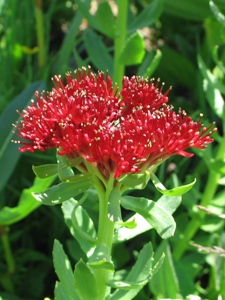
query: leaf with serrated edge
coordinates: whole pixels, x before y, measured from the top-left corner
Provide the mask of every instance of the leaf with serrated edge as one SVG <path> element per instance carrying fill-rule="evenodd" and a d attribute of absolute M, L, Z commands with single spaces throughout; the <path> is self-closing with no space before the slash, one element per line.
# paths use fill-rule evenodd
<path fill-rule="evenodd" d="M 91 270 L 83 261 L 84 260 L 80 260 L 75 266 L 74 277 L 76 290 L 82 300 L 99 300 L 98 292 L 97 287 L 96 280 Z"/>
<path fill-rule="evenodd" d="M 111 286 L 117 287 L 117 289 L 109 298 L 109 300 L 130 300 L 134 298 L 138 293 L 140 291 L 144 284 L 146 284 L 151 277 L 152 275 L 153 250 L 151 244 L 147 243 L 140 252 L 139 254 L 136 262 L 127 276 L 124 281 L 115 281 L 113 280 L 109 281 L 108 285 Z M 120 288 L 125 288 L 127 289 L 130 284 L 130 290 L 125 290 L 124 290 Z"/>
<path fill-rule="evenodd" d="M 54 267 L 60 281 L 63 287 L 63 289 L 71 299 L 76 300 L 80 300 L 75 290 L 74 279 L 74 278 L 71 266 L 67 256 L 64 251 L 62 246 L 59 241 L 55 240 L 54 242 L 53 253 L 53 257 Z"/>

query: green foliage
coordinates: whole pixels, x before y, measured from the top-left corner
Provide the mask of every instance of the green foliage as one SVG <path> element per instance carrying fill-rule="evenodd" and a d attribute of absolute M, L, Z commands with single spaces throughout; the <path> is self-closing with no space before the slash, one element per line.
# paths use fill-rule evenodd
<path fill-rule="evenodd" d="M 47 298 L 59 300 L 98 299 L 98 292 L 95 288 L 95 276 L 102 272 L 116 270 L 107 285 L 115 290 L 107 299 L 185 299 L 194 295 L 204 299 L 225 298 L 224 278 L 225 274 L 224 251 L 225 247 L 224 224 L 225 207 L 224 203 L 225 119 L 224 106 L 225 84 L 225 54 L 224 50 L 225 34 L 225 6 L 222 0 L 209 1 L 201 0 L 180 1 L 176 0 L 156 0 L 116 1 L 120 8 L 129 7 L 118 16 L 114 7 L 107 1 L 82 0 L 76 1 L 42 1 L 41 9 L 37 7 L 38 1 L 25 1 L 8 0 L 0 2 L 0 192 L 0 230 L 1 234 L 0 253 L 0 300 L 37 300 Z M 16 110 L 22 111 L 34 96 L 36 90 L 41 91 L 52 86 L 49 80 L 55 74 L 62 74 L 75 68 L 89 65 L 95 70 L 107 71 L 119 85 L 123 75 L 132 75 L 160 77 L 167 87 L 174 86 L 169 96 L 174 107 L 183 107 L 195 120 L 202 111 L 206 127 L 215 120 L 219 131 L 214 135 L 215 141 L 207 150 L 195 151 L 195 157 L 188 159 L 173 157 L 157 169 L 156 175 L 147 173 L 123 176 L 119 181 L 125 192 L 119 197 L 120 191 L 115 189 L 109 198 L 109 216 L 115 227 L 113 262 L 106 244 L 97 245 L 97 223 L 98 201 L 96 195 L 91 188 L 93 184 L 91 176 L 78 175 L 63 157 L 57 156 L 57 165 L 54 153 L 20 154 L 17 144 L 11 143 L 11 139 L 21 140 L 13 134 L 12 123 L 16 124 L 20 117 Z M 56 237 L 64 246 L 67 256 L 61 244 L 55 241 L 53 253 L 54 266 L 59 282 L 55 283 L 56 278 L 51 261 L 52 244 Z M 31 170 L 32 164 L 34 172 L 39 178 L 34 179 Z M 54 204 L 62 203 L 62 211 Z M 56 181 L 57 173 L 61 182 Z M 161 242 L 159 237 L 168 239 Z M 44 208 L 41 203 L 50 205 Z M 88 188 L 88 194 L 83 194 Z"/>

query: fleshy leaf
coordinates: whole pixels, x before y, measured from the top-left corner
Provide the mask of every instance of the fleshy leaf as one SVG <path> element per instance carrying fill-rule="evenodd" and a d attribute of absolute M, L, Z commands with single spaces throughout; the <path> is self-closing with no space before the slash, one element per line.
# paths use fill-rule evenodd
<path fill-rule="evenodd" d="M 45 164 L 47 165 L 35 166 L 33 164 L 32 169 L 34 173 L 37 177 L 42 179 L 45 178 L 49 177 L 58 173 L 58 165 L 56 164 Z"/>
<path fill-rule="evenodd" d="M 81 238 L 88 241 L 93 244 L 96 242 L 97 236 L 95 228 L 93 222 L 89 216 L 85 209 L 82 208 L 82 206 L 75 206 L 72 212 L 72 217 L 71 219 L 75 230 L 77 231 Z"/>
<path fill-rule="evenodd" d="M 146 220 L 146 219 L 139 214 L 136 213 L 136 214 L 129 219 L 128 218 L 127 223 L 132 222 L 136 225 L 133 227 L 123 226 L 125 225 L 121 224 L 121 227 L 116 229 L 114 236 L 114 242 L 117 243 L 126 241 L 131 239 L 141 234 L 142 233 L 147 231 L 153 228 Z"/>
<path fill-rule="evenodd" d="M 136 262 L 127 276 L 124 281 L 112 280 L 109 281 L 108 285 L 112 287 L 117 288 L 115 292 L 109 297 L 109 300 L 130 300 L 134 298 L 142 288 L 149 280 L 152 276 L 154 272 L 154 267 L 152 267 L 153 259 L 153 252 L 152 247 L 150 243 L 148 243 L 142 249 L 139 254 Z"/>
<path fill-rule="evenodd" d="M 110 258 L 108 248 L 105 244 L 101 244 L 97 246 L 96 247 L 94 251 L 94 252 L 90 258 L 89 261 L 88 265 L 93 268 L 102 268 L 114 271 L 114 266 Z"/>
<path fill-rule="evenodd" d="M 145 172 L 141 172 L 136 174 L 128 174 L 121 176 L 118 180 L 119 182 L 128 187 L 135 189 L 144 189 L 146 186 L 150 178 L 150 172 L 146 171 Z"/>
<path fill-rule="evenodd" d="M 167 241 L 163 241 L 159 247 L 158 248 L 156 254 L 155 252 L 155 257 L 156 259 L 160 257 L 164 252 L 165 254 L 165 258 L 162 266 L 157 273 L 150 282 L 149 284 L 152 291 L 157 294 L 160 299 L 164 298 L 175 299 L 180 299 L 179 294 L 178 296 L 179 289 L 179 285 L 173 262 L 171 252 Z M 164 283 L 169 282 L 169 285 Z"/>
<path fill-rule="evenodd" d="M 203 60 L 199 55 L 198 57 L 198 65 L 204 79 L 203 81 L 203 85 L 207 100 L 214 113 L 221 118 L 223 117 L 225 108 L 224 101 L 222 94 L 225 94 L 225 86 L 207 69 L 205 64 Z"/>
<path fill-rule="evenodd" d="M 121 205 L 126 209 L 134 211 L 143 216 L 150 225 L 154 228 L 155 228 L 159 235 L 164 239 L 173 236 L 174 232 L 175 232 L 176 224 L 173 218 L 170 213 L 165 210 L 163 206 L 162 206 L 156 202 L 147 199 L 142 197 L 139 198 L 130 196 L 125 196 L 121 198 Z"/>
<path fill-rule="evenodd" d="M 82 235 L 80 235 L 80 230 L 78 233 L 77 228 L 78 227 L 74 227 L 74 225 L 72 221 L 72 213 L 74 209 L 74 208 L 78 206 L 78 201 L 74 200 L 75 199 L 71 199 L 62 203 L 62 209 L 66 225 L 67 225 L 70 230 L 70 232 L 79 244 L 81 248 L 87 257 L 90 257 L 92 254 L 95 248 L 95 244 L 89 239 L 84 239 Z"/>
<path fill-rule="evenodd" d="M 89 187 L 90 187 L 91 183 L 84 175 L 83 177 L 79 175 L 79 180 L 75 182 L 65 182 L 59 183 L 59 184 L 47 189 L 44 191 L 40 193 L 32 193 L 32 194 L 36 200 L 41 201 L 43 204 L 48 205 L 54 205 L 59 204 L 75 196 L 85 192 Z"/>
<path fill-rule="evenodd" d="M 55 288 L 54 291 L 55 300 L 72 300 L 74 299 L 70 297 L 65 290 L 64 286 L 59 282 L 56 282 Z M 0 300 L 2 300 L 1 297 Z"/>
<path fill-rule="evenodd" d="M 140 234 L 149 230 L 153 228 L 149 222 L 142 216 L 140 214 L 136 213 L 136 214 L 126 221 L 129 222 L 133 222 L 137 225 L 134 228 L 130 227 L 131 228 L 126 228 L 122 227 L 118 228 L 117 229 L 114 236 L 114 242 L 121 242 L 129 240 L 136 236 L 140 235 Z M 181 201 L 181 196 L 175 197 L 171 197 L 164 195 L 163 194 L 157 202 L 157 204 L 158 204 L 164 208 L 169 214 L 172 214 L 177 208 L 180 205 Z"/>
<path fill-rule="evenodd" d="M 145 54 L 145 48 L 144 39 L 142 35 L 140 33 L 136 32 L 130 36 L 126 42 L 124 47 L 122 50 L 119 61 L 125 65 L 127 66 L 141 63 Z"/>
<path fill-rule="evenodd" d="M 0 224 L 3 225 L 10 225 L 15 223 L 21 220 L 31 213 L 33 211 L 38 208 L 41 204 L 40 202 L 36 201 L 36 199 L 32 196 L 32 192 L 37 192 L 37 193 L 45 189 L 53 183 L 56 177 L 57 176 L 54 176 L 47 178 L 44 180 L 36 177 L 33 184 L 30 188 L 26 189 L 23 190 L 21 195 L 17 206 L 16 207 L 12 207 L 4 206 L 0 211 Z"/>
<path fill-rule="evenodd" d="M 70 165 L 69 164 L 67 159 L 66 156 L 61 156 L 57 154 L 57 158 L 58 168 L 58 173 L 60 180 L 64 182 L 68 181 L 69 178 L 74 176 L 74 173 Z"/>
<path fill-rule="evenodd" d="M 89 299 L 95 300 L 99 300 L 98 292 L 97 287 L 96 280 L 91 270 L 83 261 L 84 260 L 81 260 L 76 264 L 74 273 L 75 283 L 75 287 L 77 292 L 82 300 L 91 300 Z"/>
<path fill-rule="evenodd" d="M 121 210 L 120 206 L 120 202 L 121 194 L 120 189 L 115 187 L 112 191 L 109 196 L 108 205 L 108 218 L 113 222 L 122 222 Z"/>
<path fill-rule="evenodd" d="M 159 180 L 154 173 L 151 173 L 151 179 L 154 185 L 159 192 L 165 195 L 174 197 L 175 196 L 180 196 L 187 192 L 192 188 L 196 181 L 196 178 L 192 183 L 178 187 L 168 190 L 167 190 Z"/>
<path fill-rule="evenodd" d="M 55 240 L 53 250 L 53 256 L 54 268 L 62 286 L 61 291 L 58 290 L 57 293 L 65 293 L 68 295 L 68 299 L 75 300 L 80 300 L 75 290 L 74 279 L 74 278 L 70 263 L 67 256 L 64 251 L 62 246 L 59 242 L 59 241 Z"/>

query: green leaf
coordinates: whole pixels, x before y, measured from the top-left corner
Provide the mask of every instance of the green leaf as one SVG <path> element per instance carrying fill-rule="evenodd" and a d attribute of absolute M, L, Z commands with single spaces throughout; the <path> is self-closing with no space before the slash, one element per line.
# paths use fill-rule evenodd
<path fill-rule="evenodd" d="M 129 24 L 128 25 L 128 30 L 134 32 L 135 32 L 139 29 L 149 26 L 156 22 L 159 18 L 162 12 L 163 8 L 163 0 L 153 0 L 149 5 L 145 7 L 137 17 Z"/>
<path fill-rule="evenodd" d="M 204 79 L 203 83 L 204 85 L 204 90 L 206 94 L 206 97 L 210 106 L 216 115 L 220 117 L 221 118 L 223 117 L 225 108 L 224 103 L 223 97 L 222 97 L 221 93 L 225 94 L 225 86 L 221 83 L 218 80 L 206 67 L 204 62 L 200 56 L 198 56 L 198 65 Z"/>
<path fill-rule="evenodd" d="M 146 172 L 142 172 L 135 174 L 128 174 L 121 176 L 118 180 L 119 182 L 128 187 L 135 189 L 144 189 L 146 186 L 150 178 L 150 172 L 148 171 L 144 171 Z"/>
<path fill-rule="evenodd" d="M 126 209 L 134 211 L 143 216 L 150 225 L 154 228 L 155 228 L 158 233 L 163 239 L 171 237 L 174 233 L 175 231 L 176 225 L 173 218 L 170 213 L 167 212 L 161 205 L 156 202 L 147 199 L 142 197 L 138 198 L 130 196 L 125 196 L 121 198 L 121 205 Z"/>
<path fill-rule="evenodd" d="M 62 286 L 61 290 L 59 291 L 60 287 L 56 288 L 58 289 L 57 293 L 62 293 L 62 294 L 66 293 L 69 299 L 74 300 L 80 300 L 80 299 L 77 294 L 75 289 L 75 285 L 73 273 L 70 262 L 69 261 L 67 256 L 64 251 L 62 246 L 59 241 L 55 240 L 54 242 L 53 253 L 53 261 L 55 270 L 58 277 Z"/>
<path fill-rule="evenodd" d="M 90 6 L 91 0 L 77 0 L 78 6 L 78 11 L 81 11 L 83 18 L 85 18 L 88 22 L 91 28 L 96 29 L 96 30 L 101 32 L 101 28 L 98 21 L 96 17 L 91 14 L 89 10 L 90 8 Z"/>
<path fill-rule="evenodd" d="M 95 300 L 99 300 L 99 299 L 96 280 L 90 268 L 81 260 L 76 264 L 74 274 L 75 284 L 76 290 L 82 300 L 91 300 L 89 299 Z"/>
<path fill-rule="evenodd" d="M 98 8 L 95 16 L 98 22 L 101 29 L 101 32 L 108 36 L 108 37 L 113 38 L 114 36 L 114 27 L 115 19 L 112 12 L 111 8 L 108 1 L 105 1 L 98 3 Z"/>
<path fill-rule="evenodd" d="M 83 251 L 87 257 L 90 257 L 92 254 L 95 248 L 95 244 L 92 243 L 94 242 L 83 238 L 83 235 L 80 234 L 80 231 L 77 231 L 77 227 L 75 226 L 74 228 L 74 225 L 72 221 L 72 213 L 74 210 L 74 208 L 78 206 L 78 201 L 74 200 L 75 199 L 70 199 L 70 200 L 63 202 L 62 207 L 63 214 L 64 216 L 65 222 L 70 230 L 71 233 L 74 238 L 76 239 L 80 246 Z"/>
<path fill-rule="evenodd" d="M 214 15 L 218 21 L 220 23 L 225 26 L 225 17 L 219 9 L 217 5 L 214 5 L 216 4 L 212 1 L 209 1 L 209 5 Z"/>
<path fill-rule="evenodd" d="M 153 259 L 153 252 L 152 247 L 150 243 L 148 243 L 142 249 L 139 254 L 136 262 L 129 273 L 124 280 L 119 281 L 117 280 L 110 280 L 108 284 L 110 286 L 117 289 L 109 298 L 109 300 L 130 300 L 134 298 L 142 288 L 149 280 L 152 276 L 154 272 L 154 267 L 152 267 Z"/>
<path fill-rule="evenodd" d="M 95 67 L 99 70 L 105 71 L 109 71 L 108 72 L 111 77 L 113 73 L 113 62 L 112 58 L 109 53 L 107 48 L 102 41 L 101 42 L 100 36 L 95 33 L 90 29 L 86 29 L 84 32 L 83 36 L 84 40 L 85 48 L 87 50 L 89 58 L 91 59 L 91 61 Z"/>
<path fill-rule="evenodd" d="M 185 56 L 180 54 L 179 52 L 167 46 L 165 46 L 161 48 L 162 55 L 157 69 L 157 76 L 162 77 L 164 82 L 171 82 L 169 83 L 173 85 L 173 84 L 177 85 L 178 84 L 183 85 L 187 87 L 191 90 L 193 89 L 193 84 L 197 79 L 196 69 L 193 62 Z M 167 63 L 170 62 L 169 64 Z"/>
<path fill-rule="evenodd" d="M 153 228 L 146 220 L 146 219 L 139 214 L 136 213 L 129 219 L 127 221 L 128 224 L 133 222 L 135 226 L 131 227 L 126 226 L 122 224 L 118 224 L 122 226 L 124 227 L 122 227 L 116 228 L 114 236 L 114 243 L 118 243 L 126 241 L 131 239 Z"/>
<path fill-rule="evenodd" d="M 181 196 L 172 196 L 162 195 L 157 202 L 157 204 L 161 205 L 168 213 L 173 214 L 180 204 L 182 199 Z"/>
<path fill-rule="evenodd" d="M 1 130 L 0 139 L 0 190 L 3 188 L 11 175 L 21 154 L 21 153 L 18 149 L 18 144 L 12 143 L 11 141 L 12 139 L 20 141 L 22 139 L 13 134 L 13 129 L 15 130 L 12 124 L 20 120 L 20 118 L 16 110 L 22 111 L 26 107 L 30 101 L 33 96 L 34 98 L 34 93 L 36 90 L 40 91 L 45 89 L 45 82 L 38 81 L 30 85 L 9 104 L 3 112 L 0 117 L 0 126 Z"/>
<path fill-rule="evenodd" d="M 69 164 L 68 160 L 66 156 L 62 156 L 57 153 L 56 157 L 57 157 L 58 170 L 58 174 L 61 181 L 65 182 L 69 181 L 69 178 L 74 177 L 74 173 L 70 165 Z"/>
<path fill-rule="evenodd" d="M 119 62 L 126 66 L 133 65 L 141 63 L 145 54 L 145 48 L 144 39 L 142 35 L 138 32 L 136 32 L 133 34 L 127 39 L 123 49 L 122 50 L 119 58 Z"/>
<path fill-rule="evenodd" d="M 88 264 L 91 267 L 96 269 L 97 268 L 101 268 L 109 270 L 114 271 L 114 266 L 112 261 L 111 260 L 108 248 L 105 244 L 99 244 L 101 245 L 97 245 L 94 251 L 94 253 L 90 256 Z"/>
<path fill-rule="evenodd" d="M 42 179 L 45 178 L 49 177 L 58 173 L 58 165 L 56 164 L 45 164 L 47 165 L 36 166 L 32 166 L 32 169 L 34 173 L 37 177 Z"/>
<path fill-rule="evenodd" d="M 51 187 L 40 193 L 32 193 L 35 199 L 36 199 L 46 205 L 50 205 L 50 206 L 62 203 L 63 202 L 82 193 L 83 193 L 90 187 L 91 183 L 90 181 L 85 175 L 81 176 L 79 176 L 83 174 L 79 174 L 76 182 L 63 182 Z"/>
<path fill-rule="evenodd" d="M 217 160 L 212 159 L 211 160 L 207 162 L 210 170 L 212 170 L 223 175 L 225 174 L 225 159 L 215 159 Z"/>
<path fill-rule="evenodd" d="M 75 47 L 76 40 L 76 36 L 78 35 L 81 22 L 82 22 L 82 15 L 80 11 L 81 10 L 77 10 L 75 15 L 70 23 L 70 26 L 63 40 L 63 42 L 58 52 L 57 51 L 57 56 L 55 60 L 54 61 L 55 64 L 54 69 L 54 74 L 63 74 L 68 71 L 69 61 L 71 57 L 71 55 Z"/>
<path fill-rule="evenodd" d="M 156 52 L 152 51 L 147 52 L 147 53 L 139 68 L 138 69 L 137 74 L 138 76 L 142 76 L 145 78 L 150 78 L 153 74 L 154 72 L 157 68 L 160 62 L 162 56 L 162 52 L 158 49 L 157 48 Z"/>
<path fill-rule="evenodd" d="M 97 239 L 97 236 L 93 221 L 91 219 L 85 209 L 84 209 L 80 206 L 75 206 L 72 212 L 72 218 L 71 218 L 74 228 L 76 231 L 80 236 L 80 237 L 89 242 L 92 243 L 93 243 L 94 246 Z"/>
<path fill-rule="evenodd" d="M 211 12 L 210 10 L 208 1 L 202 0 L 191 0 L 187 1 L 173 0 L 174 1 L 168 0 L 164 0 L 164 12 L 167 14 L 185 19 L 198 21 L 202 21 L 206 18 L 211 16 Z"/>
<path fill-rule="evenodd" d="M 55 300 L 72 300 L 75 298 L 71 298 L 67 293 L 64 287 L 60 282 L 56 282 L 55 288 L 54 291 Z M 79 297 L 78 299 L 80 299 Z"/>
<path fill-rule="evenodd" d="M 165 253 L 165 256 L 164 261 L 161 267 L 158 271 L 153 277 L 149 283 L 150 289 L 158 299 L 166 298 L 173 299 L 180 299 L 178 279 L 175 271 L 171 254 L 167 241 L 163 241 L 160 246 L 159 246 L 155 255 L 155 259 L 157 260 L 161 257 L 162 253 Z"/>
<path fill-rule="evenodd" d="M 154 173 L 151 173 L 151 179 L 154 185 L 159 192 L 165 195 L 174 197 L 175 196 L 180 196 L 187 192 L 192 188 L 196 181 L 196 178 L 192 183 L 175 188 L 168 190 L 167 190 L 159 180 Z"/>
<path fill-rule="evenodd" d="M 32 195 L 32 192 L 37 192 L 41 191 L 46 188 L 52 184 L 56 177 L 54 176 L 55 177 L 50 177 L 44 180 L 43 179 L 35 178 L 33 185 L 29 188 L 23 190 L 21 195 L 19 199 L 18 205 L 16 207 L 12 207 L 4 206 L 0 211 L 0 224 L 3 225 L 10 225 L 15 223 L 21 220 L 29 215 L 30 213 L 41 205 L 41 203 L 36 200 Z"/>
<path fill-rule="evenodd" d="M 113 222 L 122 222 L 122 218 L 120 205 L 120 201 L 121 195 L 120 188 L 116 188 L 116 186 L 111 192 L 109 196 L 108 205 L 108 218 Z"/>
<path fill-rule="evenodd" d="M 114 236 L 114 242 L 121 242 L 129 240 L 136 236 L 140 235 L 140 234 L 149 230 L 153 228 L 150 224 L 144 217 L 137 213 L 126 221 L 129 222 L 133 222 L 136 224 L 135 228 L 129 229 L 131 228 L 124 228 L 122 227 L 117 229 Z M 164 195 L 163 194 L 157 202 L 160 206 L 164 208 L 169 214 L 172 214 L 177 208 L 180 204 L 181 202 L 181 198 L 180 196 L 176 197 L 171 197 Z"/>

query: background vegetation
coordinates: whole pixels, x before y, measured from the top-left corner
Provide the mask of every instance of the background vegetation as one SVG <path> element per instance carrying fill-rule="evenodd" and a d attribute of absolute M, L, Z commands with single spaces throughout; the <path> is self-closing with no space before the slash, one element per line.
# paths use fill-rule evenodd
<path fill-rule="evenodd" d="M 225 207 L 225 164 L 225 143 L 224 136 L 225 116 L 223 95 L 225 94 L 225 16 L 225 0 L 190 0 L 186 1 L 174 0 L 119 0 L 115 1 L 87 0 L 68 1 L 62 0 L 1 0 L 0 5 L 0 230 L 1 235 L 0 252 L 0 299 L 8 300 L 53 298 L 54 283 L 57 279 L 52 264 L 52 250 L 54 238 L 59 239 L 73 264 L 82 254 L 81 249 L 75 244 L 64 222 L 60 206 L 50 207 L 40 205 L 31 195 L 31 191 L 41 191 L 50 185 L 54 179 L 42 180 L 33 179 L 32 165 L 55 162 L 55 152 L 41 153 L 20 153 L 16 144 L 11 143 L 11 139 L 18 139 L 12 132 L 12 125 L 19 117 L 16 109 L 21 111 L 26 107 L 36 90 L 51 89 L 51 77 L 84 66 L 90 65 L 94 71 L 99 70 L 107 71 L 120 86 L 123 74 L 130 76 L 137 75 L 159 78 L 165 83 L 164 92 L 171 86 L 170 100 L 177 110 L 180 106 L 198 121 L 200 112 L 204 114 L 203 119 L 206 126 L 215 121 L 219 133 L 214 134 L 215 142 L 203 151 L 196 151 L 193 159 L 173 157 L 157 169 L 157 175 L 167 188 L 190 182 L 197 177 L 197 182 L 191 192 L 185 194 L 181 205 L 175 215 L 177 227 L 175 236 L 166 241 L 161 242 L 155 231 L 151 230 L 124 244 L 115 245 L 114 254 L 118 268 L 129 268 L 135 259 L 135 251 L 140 250 L 145 242 L 151 240 L 157 257 L 163 250 L 167 255 L 162 267 L 152 280 L 135 299 L 190 299 L 194 294 L 202 299 L 225 299 L 225 234 L 224 229 Z M 156 199 L 157 194 L 150 184 L 139 194 L 151 199 Z M 91 200 L 89 209 L 94 214 L 96 209 Z"/>

